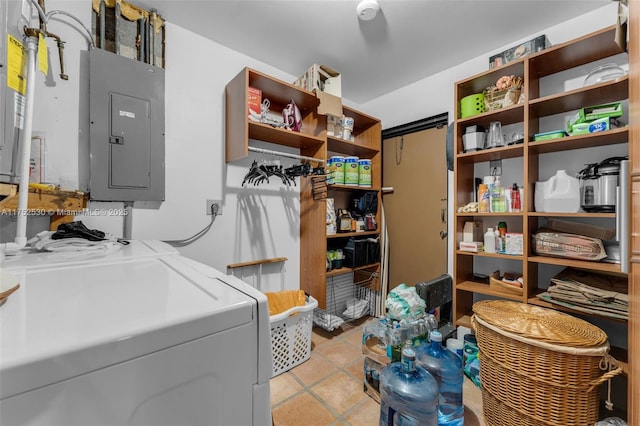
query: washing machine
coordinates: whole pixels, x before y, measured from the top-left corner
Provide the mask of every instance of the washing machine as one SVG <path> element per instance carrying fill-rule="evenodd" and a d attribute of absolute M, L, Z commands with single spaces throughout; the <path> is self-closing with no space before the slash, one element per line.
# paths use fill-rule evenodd
<path fill-rule="evenodd" d="M 272 373 L 269 315 L 266 296 L 239 279 L 182 256 L 172 247 L 157 241 L 133 241 L 116 252 L 108 254 L 58 253 L 26 253 L 18 258 L 5 260 L 3 267 L 19 279 L 20 286 L 0 307 L 0 425 L 5 426 L 21 425 L 68 426 L 165 425 L 169 426 L 214 425 L 271 425 L 269 383 Z"/>

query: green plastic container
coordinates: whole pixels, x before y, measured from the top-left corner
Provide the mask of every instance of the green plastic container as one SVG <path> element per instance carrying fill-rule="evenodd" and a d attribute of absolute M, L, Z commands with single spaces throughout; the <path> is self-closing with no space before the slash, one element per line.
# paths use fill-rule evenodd
<path fill-rule="evenodd" d="M 461 118 L 464 118 L 476 115 L 485 112 L 486 110 L 483 93 L 472 94 L 461 99 L 460 104 L 460 112 Z"/>

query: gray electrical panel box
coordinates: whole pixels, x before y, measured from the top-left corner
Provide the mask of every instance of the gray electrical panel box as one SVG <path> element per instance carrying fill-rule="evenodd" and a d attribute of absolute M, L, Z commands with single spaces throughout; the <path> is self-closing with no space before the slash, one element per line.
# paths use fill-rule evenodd
<path fill-rule="evenodd" d="M 90 70 L 90 199 L 102 201 L 163 201 L 165 193 L 164 91 L 164 69 L 99 49 L 92 49 L 89 54 Z"/>

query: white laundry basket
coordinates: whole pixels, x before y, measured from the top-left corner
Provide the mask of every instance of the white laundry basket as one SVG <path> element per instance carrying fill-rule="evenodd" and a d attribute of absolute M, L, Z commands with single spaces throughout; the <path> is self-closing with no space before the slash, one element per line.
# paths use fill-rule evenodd
<path fill-rule="evenodd" d="M 310 296 L 306 296 L 306 302 L 304 306 L 297 306 L 279 314 L 270 316 L 271 334 L 273 369 L 273 377 L 285 372 L 309 359 L 311 352 L 311 335 L 313 324 L 313 311 L 318 305 L 317 300 Z"/>

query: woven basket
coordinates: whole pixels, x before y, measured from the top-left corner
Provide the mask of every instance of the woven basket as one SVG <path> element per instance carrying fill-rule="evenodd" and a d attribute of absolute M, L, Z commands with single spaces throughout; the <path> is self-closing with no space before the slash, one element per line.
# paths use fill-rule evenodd
<path fill-rule="evenodd" d="M 592 425 L 597 421 L 600 399 L 600 384 L 621 372 L 620 367 L 604 373 L 615 361 L 608 354 L 607 336 L 602 330 L 580 319 L 555 311 L 516 302 L 492 300 L 474 303 L 473 325 L 478 342 L 484 415 L 487 426 L 502 426 L 575 426 Z"/>

